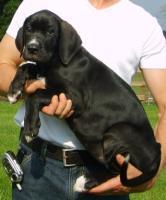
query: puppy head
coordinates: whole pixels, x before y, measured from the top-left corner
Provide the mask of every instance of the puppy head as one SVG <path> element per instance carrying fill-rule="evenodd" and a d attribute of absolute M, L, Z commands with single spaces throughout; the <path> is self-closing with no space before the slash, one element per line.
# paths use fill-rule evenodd
<path fill-rule="evenodd" d="M 58 47 L 59 29 L 59 25 L 55 21 L 55 16 L 53 13 L 46 11 L 41 11 L 32 15 L 26 19 L 23 26 L 18 32 L 16 40 L 16 45 L 25 60 L 29 60 L 37 62 L 48 62 L 53 56 L 55 51 Z"/>
<path fill-rule="evenodd" d="M 18 32 L 16 40 L 16 45 L 21 54 L 25 60 L 29 60 L 42 63 L 47 63 L 53 58 L 59 57 L 63 64 L 68 64 L 70 61 L 80 48 L 81 44 L 81 39 L 71 25 L 64 21 L 59 18 L 58 16 L 51 12 L 46 10 L 42 10 L 32 15 L 26 19 L 22 28 Z"/>

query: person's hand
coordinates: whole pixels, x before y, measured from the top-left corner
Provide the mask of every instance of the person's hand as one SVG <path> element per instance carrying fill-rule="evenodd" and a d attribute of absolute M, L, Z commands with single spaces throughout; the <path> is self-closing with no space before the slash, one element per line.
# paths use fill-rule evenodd
<path fill-rule="evenodd" d="M 28 94 L 34 93 L 37 89 L 45 89 L 45 83 L 44 79 L 40 79 L 36 80 L 37 79 L 33 80 L 27 80 L 24 87 L 24 91 Z"/>
<path fill-rule="evenodd" d="M 110 179 L 107 181 L 95 187 L 88 191 L 88 193 L 96 195 L 123 195 L 135 192 L 141 192 L 145 191 L 149 189 L 154 185 L 156 177 L 149 181 L 141 185 L 134 187 L 129 187 L 123 186 L 120 180 L 120 176 L 117 176 L 117 177 Z M 135 168 L 133 165 L 129 164 L 127 172 L 127 175 L 129 179 L 133 178 L 140 175 L 142 172 Z M 117 155 L 117 157 L 116 158 L 119 165 L 122 165 L 125 159 L 122 155 Z"/>
<path fill-rule="evenodd" d="M 54 115 L 59 117 L 60 118 L 66 118 L 70 117 L 73 113 L 74 111 L 72 109 L 72 101 L 69 99 L 67 99 L 64 93 L 61 93 L 59 96 L 55 95 L 52 97 L 51 102 L 48 106 L 44 106 L 42 109 L 43 112 L 49 115 L 54 116 Z"/>
<path fill-rule="evenodd" d="M 59 96 L 55 95 L 52 97 L 51 102 L 48 106 L 44 106 L 42 109 L 42 112 L 49 115 L 54 116 L 54 115 L 59 117 L 60 118 L 66 118 L 70 117 L 73 113 L 74 111 L 72 109 L 72 101 L 69 99 L 67 99 L 64 93 L 61 93 Z M 26 83 L 24 88 L 25 92 L 29 94 L 33 93 L 38 89 L 45 89 L 45 82 L 41 79 L 37 80 L 28 80 Z"/>

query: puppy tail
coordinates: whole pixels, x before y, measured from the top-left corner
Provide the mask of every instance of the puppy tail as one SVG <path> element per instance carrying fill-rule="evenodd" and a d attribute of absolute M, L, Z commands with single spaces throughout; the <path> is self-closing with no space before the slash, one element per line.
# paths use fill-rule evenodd
<path fill-rule="evenodd" d="M 126 185 L 128 182 L 129 181 L 127 177 L 127 173 L 128 165 L 130 161 L 130 154 L 127 154 L 127 155 L 122 165 L 120 173 L 120 179 L 122 184 L 126 186 Z"/>
<path fill-rule="evenodd" d="M 126 157 L 124 162 L 121 168 L 120 174 L 120 178 L 121 182 L 124 186 L 129 186 L 127 187 L 133 186 L 137 186 L 144 183 L 149 180 L 153 177 L 154 177 L 157 171 L 156 168 L 148 173 L 143 173 L 140 175 L 134 178 L 130 179 L 128 179 L 127 175 L 127 171 L 130 160 L 130 156 L 129 153 Z"/>

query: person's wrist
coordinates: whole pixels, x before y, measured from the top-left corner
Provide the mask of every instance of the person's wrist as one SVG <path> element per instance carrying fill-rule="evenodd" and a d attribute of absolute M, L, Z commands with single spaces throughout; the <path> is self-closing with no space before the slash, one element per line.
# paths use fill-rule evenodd
<path fill-rule="evenodd" d="M 39 79 L 37 80 L 30 80 L 26 81 L 25 88 L 25 92 L 28 94 L 34 93 L 37 89 L 45 89 L 45 80 L 43 79 Z"/>

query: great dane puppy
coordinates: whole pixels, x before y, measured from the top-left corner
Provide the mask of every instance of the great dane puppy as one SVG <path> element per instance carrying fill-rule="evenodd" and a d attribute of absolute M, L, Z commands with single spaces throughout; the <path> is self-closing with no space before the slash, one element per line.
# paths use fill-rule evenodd
<path fill-rule="evenodd" d="M 93 177 L 89 177 L 89 174 L 78 178 L 75 185 L 76 191 L 85 191 L 93 186 L 119 174 L 123 184 L 127 186 L 134 186 L 149 180 L 157 173 L 160 161 L 160 144 L 156 142 L 153 131 L 148 120 L 142 105 L 129 85 L 121 79 L 118 75 L 88 52 L 86 49 L 81 46 L 81 40 L 77 32 L 72 26 L 50 11 L 42 10 L 32 15 L 26 19 L 23 26 L 18 32 L 16 40 L 16 45 L 22 56 L 27 62 L 18 68 L 16 75 L 10 86 L 8 97 L 11 102 L 15 102 L 23 92 L 23 88 L 26 81 L 30 79 L 45 78 L 46 88 L 45 90 L 38 89 L 34 94 L 25 97 L 25 103 L 26 109 L 23 133 L 28 140 L 32 140 L 37 136 L 40 125 L 39 112 L 44 105 L 48 105 L 53 95 L 63 92 L 72 100 L 75 112 L 67 121 L 71 128 L 93 158 L 102 165 L 107 175 L 99 178 L 99 174 L 93 174 Z M 127 179 L 127 168 L 129 161 L 143 173 L 139 176 L 131 179 Z M 127 158 L 121 168 L 116 162 L 116 154 L 122 154 Z"/>

